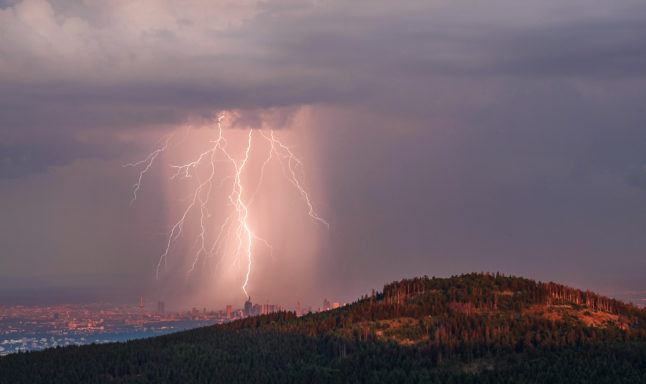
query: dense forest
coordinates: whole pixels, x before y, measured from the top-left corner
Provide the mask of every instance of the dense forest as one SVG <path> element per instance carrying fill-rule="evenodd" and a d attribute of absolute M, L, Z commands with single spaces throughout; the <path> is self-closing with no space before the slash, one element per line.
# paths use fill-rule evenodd
<path fill-rule="evenodd" d="M 464 383 L 511 382 L 580 382 L 635 383 L 646 382 L 646 311 L 616 300 L 553 283 L 542 283 L 523 278 L 489 274 L 470 274 L 447 278 L 414 278 L 391 283 L 347 306 L 332 310 L 298 317 L 292 312 L 275 313 L 158 337 L 121 343 L 60 348 L 10 355 L 0 358 L 0 382 L 52 383 L 103 382 L 141 383 L 146 382 L 275 382 L 404 383 L 413 382 Z"/>

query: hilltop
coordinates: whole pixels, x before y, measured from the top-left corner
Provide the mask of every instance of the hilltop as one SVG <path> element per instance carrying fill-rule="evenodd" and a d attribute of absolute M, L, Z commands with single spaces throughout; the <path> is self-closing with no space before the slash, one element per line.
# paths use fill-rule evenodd
<path fill-rule="evenodd" d="M 644 382 L 646 377 L 646 311 L 620 301 L 553 283 L 543 283 L 519 277 L 488 274 L 468 274 L 449 278 L 422 277 L 393 282 L 343 308 L 298 317 L 292 312 L 276 313 L 154 338 L 120 343 L 62 348 L 10 355 L 0 359 L 0 382 L 272 382 L 574 382 Z"/>

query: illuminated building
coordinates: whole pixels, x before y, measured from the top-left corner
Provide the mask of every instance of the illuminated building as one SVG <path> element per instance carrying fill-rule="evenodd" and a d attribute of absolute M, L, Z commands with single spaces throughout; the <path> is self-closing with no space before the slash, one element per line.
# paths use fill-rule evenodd
<path fill-rule="evenodd" d="M 144 308 L 143 297 L 140 297 L 140 302 L 139 306 L 140 312 L 140 326 L 143 326 L 143 312 Z"/>
<path fill-rule="evenodd" d="M 164 315 L 165 313 L 165 305 L 164 301 L 159 301 L 157 304 L 157 313 L 160 315 Z"/>
<path fill-rule="evenodd" d="M 247 317 L 251 316 L 252 314 L 252 309 L 253 305 L 251 301 L 249 296 L 249 300 L 247 300 L 244 304 L 244 316 Z"/>

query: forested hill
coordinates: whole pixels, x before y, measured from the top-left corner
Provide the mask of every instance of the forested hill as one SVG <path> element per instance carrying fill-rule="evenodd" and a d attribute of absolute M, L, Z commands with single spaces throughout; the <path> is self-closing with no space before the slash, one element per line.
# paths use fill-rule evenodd
<path fill-rule="evenodd" d="M 228 329 L 263 327 L 286 332 L 294 332 L 312 336 L 333 335 L 347 339 L 393 341 L 403 344 L 463 345 L 484 343 L 505 346 L 527 345 L 535 347 L 578 343 L 595 340 L 627 340 L 646 339 L 646 310 L 587 291 L 583 291 L 553 283 L 543 283 L 523 278 L 476 273 L 447 278 L 417 278 L 404 280 L 385 285 L 382 292 L 373 292 L 350 305 L 339 309 L 296 318 L 293 313 L 288 313 L 254 317 L 230 323 L 224 326 Z"/>
<path fill-rule="evenodd" d="M 276 313 L 159 337 L 122 343 L 62 348 L 0 357 L 0 382 L 344 382 L 620 382 L 633 383 L 646 382 L 646 311 L 610 298 L 552 283 L 542 283 L 522 278 L 488 274 L 470 274 L 447 278 L 414 278 L 391 283 L 345 307 L 300 317 L 291 312 Z"/>

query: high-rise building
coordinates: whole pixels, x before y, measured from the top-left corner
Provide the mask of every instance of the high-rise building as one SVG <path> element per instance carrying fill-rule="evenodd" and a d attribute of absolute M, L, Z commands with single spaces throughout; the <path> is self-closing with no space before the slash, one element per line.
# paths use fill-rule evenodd
<path fill-rule="evenodd" d="M 231 319 L 232 315 L 232 305 L 228 304 L 230 305 L 226 305 L 226 315 L 227 319 Z"/>
<path fill-rule="evenodd" d="M 159 301 L 157 304 L 157 314 L 162 315 L 166 314 L 165 313 L 165 305 L 164 301 Z"/>
<path fill-rule="evenodd" d="M 245 317 L 248 317 L 252 315 L 252 309 L 253 305 L 251 301 L 250 300 L 250 296 L 249 298 L 244 304 L 244 313 Z"/>
<path fill-rule="evenodd" d="M 143 297 L 140 297 L 140 302 L 139 306 L 140 310 L 140 326 L 144 327 L 143 326 L 143 322 L 144 312 L 143 313 L 144 308 Z"/>
<path fill-rule="evenodd" d="M 301 316 L 301 306 L 300 301 L 297 301 L 296 306 L 296 316 Z"/>
<path fill-rule="evenodd" d="M 326 299 L 324 299 L 323 304 L 323 310 L 329 310 L 330 308 L 330 302 Z"/>

